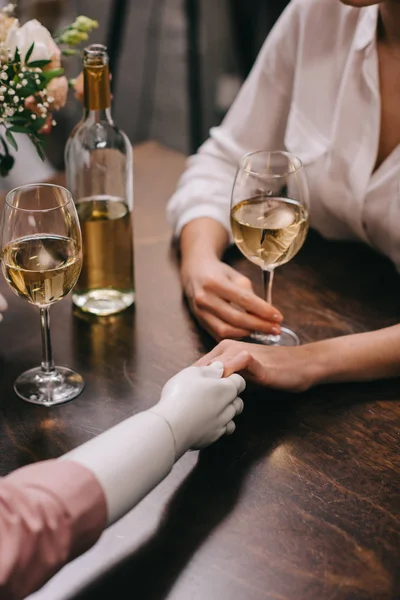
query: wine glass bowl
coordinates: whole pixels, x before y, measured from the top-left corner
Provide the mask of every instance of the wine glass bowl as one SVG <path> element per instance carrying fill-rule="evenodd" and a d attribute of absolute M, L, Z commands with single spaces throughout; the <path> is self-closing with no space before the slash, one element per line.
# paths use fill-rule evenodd
<path fill-rule="evenodd" d="M 301 161 L 294 155 L 281 151 L 257 151 L 245 155 L 241 160 L 237 172 L 232 192 L 231 205 L 231 227 L 235 243 L 244 256 L 262 269 L 266 302 L 272 303 L 272 283 L 275 268 L 288 262 L 295 256 L 304 243 L 309 228 L 308 215 L 309 200 L 307 183 Z M 269 335 L 254 331 L 251 337 L 256 341 L 269 345 L 298 345 L 300 341 L 297 335 L 283 326 L 281 335 Z"/>
<path fill-rule="evenodd" d="M 43 358 L 41 367 L 31 369 L 18 377 L 14 385 L 15 392 L 24 400 L 32 403 L 50 406 L 72 400 L 83 390 L 83 379 L 79 374 L 65 367 L 56 367 L 53 362 L 51 348 L 49 326 L 49 306 L 60 300 L 72 290 L 79 276 L 82 266 L 82 241 L 78 217 L 70 192 L 64 188 L 50 184 L 33 184 L 14 189 L 7 195 L 2 214 L 0 229 L 1 263 L 3 274 L 9 286 L 18 296 L 39 307 L 42 331 Z"/>

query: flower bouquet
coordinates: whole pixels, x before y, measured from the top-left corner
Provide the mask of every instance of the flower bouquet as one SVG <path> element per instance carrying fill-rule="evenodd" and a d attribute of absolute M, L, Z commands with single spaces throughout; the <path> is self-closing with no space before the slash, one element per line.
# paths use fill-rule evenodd
<path fill-rule="evenodd" d="M 14 159 L 10 153 L 9 146 L 18 151 L 18 147 L 14 133 L 27 134 L 43 160 L 43 145 L 45 137 L 55 124 L 53 113 L 63 107 L 66 101 L 69 84 L 61 64 L 61 55 L 70 56 L 80 52 L 74 47 L 87 40 L 90 33 L 99 23 L 81 15 L 70 25 L 53 38 L 49 31 L 36 20 L 31 20 L 20 26 L 19 21 L 12 16 L 15 6 L 10 4 L 0 12 L 0 176 L 6 176 L 13 167 Z"/>

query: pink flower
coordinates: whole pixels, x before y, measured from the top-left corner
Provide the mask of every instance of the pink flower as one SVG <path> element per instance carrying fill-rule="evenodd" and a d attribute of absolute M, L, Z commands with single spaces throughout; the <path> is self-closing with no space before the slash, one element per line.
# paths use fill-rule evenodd
<path fill-rule="evenodd" d="M 68 82 L 67 77 L 63 76 L 52 79 L 47 86 L 48 98 L 52 110 L 59 110 L 66 104 L 68 91 Z M 50 99 L 53 98 L 53 100 Z"/>
<path fill-rule="evenodd" d="M 84 79 L 83 72 L 81 72 L 75 80 L 74 85 L 75 95 L 77 99 L 81 102 L 83 102 L 84 98 Z"/>
<path fill-rule="evenodd" d="M 61 67 L 61 52 L 59 48 L 56 44 L 52 38 L 49 44 L 50 58 L 51 62 L 46 66 L 45 66 L 43 70 L 55 69 Z"/>

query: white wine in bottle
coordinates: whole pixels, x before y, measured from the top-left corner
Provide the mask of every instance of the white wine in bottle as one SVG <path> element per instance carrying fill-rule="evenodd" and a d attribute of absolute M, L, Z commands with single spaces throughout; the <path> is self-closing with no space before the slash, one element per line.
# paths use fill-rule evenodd
<path fill-rule="evenodd" d="M 73 302 L 84 311 L 98 315 L 109 315 L 122 311 L 133 303 L 135 298 L 134 283 L 133 248 L 133 162 L 131 145 L 127 137 L 113 122 L 110 109 L 111 101 L 107 51 L 104 46 L 95 44 L 85 49 L 83 62 L 84 84 L 84 117 L 73 131 L 67 143 L 65 156 L 68 187 L 74 198 L 80 220 L 83 240 L 83 269 L 73 292 Z"/>

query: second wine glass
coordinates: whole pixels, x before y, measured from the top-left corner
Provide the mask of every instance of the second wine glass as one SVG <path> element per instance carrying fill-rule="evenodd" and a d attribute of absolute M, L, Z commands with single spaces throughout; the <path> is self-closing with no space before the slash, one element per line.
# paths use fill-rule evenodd
<path fill-rule="evenodd" d="M 7 195 L 3 210 L 0 229 L 2 270 L 8 285 L 18 296 L 39 307 L 41 323 L 43 355 L 41 367 L 31 369 L 21 374 L 14 383 L 14 388 L 18 396 L 27 402 L 50 406 L 70 401 L 82 391 L 84 383 L 82 377 L 71 369 L 54 365 L 50 341 L 49 314 L 50 305 L 60 300 L 72 290 L 79 276 L 82 265 L 82 241 L 78 217 L 72 197 L 69 191 L 59 186 L 48 184 L 34 184 L 14 189 Z"/>
<path fill-rule="evenodd" d="M 272 304 L 272 287 L 275 268 L 288 262 L 294 257 L 303 245 L 309 227 L 308 216 L 309 200 L 307 183 L 302 163 L 295 155 L 282 151 L 257 151 L 245 155 L 240 161 L 233 188 L 231 202 L 231 224 L 234 241 L 244 256 L 262 269 L 265 300 Z M 269 335 L 259 332 L 254 332 L 251 337 L 256 341 L 269 345 L 294 346 L 301 344 L 298 335 L 286 327 L 282 327 L 280 335 Z"/>

